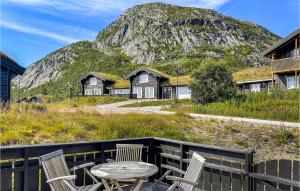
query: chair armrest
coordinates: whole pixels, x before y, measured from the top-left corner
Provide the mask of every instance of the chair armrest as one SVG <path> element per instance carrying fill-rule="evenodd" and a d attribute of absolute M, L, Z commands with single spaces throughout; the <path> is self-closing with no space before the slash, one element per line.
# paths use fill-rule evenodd
<path fill-rule="evenodd" d="M 70 172 L 74 172 L 76 170 L 88 167 L 93 166 L 96 164 L 93 162 L 89 162 L 91 163 L 87 163 L 79 165 L 69 169 Z"/>
<path fill-rule="evenodd" d="M 183 175 L 185 174 L 185 171 L 182 170 L 172 166 L 162 164 L 161 167 L 163 168 L 177 172 Z"/>
<path fill-rule="evenodd" d="M 66 180 L 72 180 L 76 179 L 76 175 L 70 175 L 68 176 L 64 176 L 58 177 L 51 179 L 50 179 L 45 182 L 50 183 L 57 181 Z"/>
<path fill-rule="evenodd" d="M 166 176 L 166 179 L 172 181 L 177 181 L 189 184 L 193 186 L 199 185 L 197 183 L 189 181 L 185 179 L 173 176 Z"/>
<path fill-rule="evenodd" d="M 109 163 L 111 162 L 115 162 L 115 160 L 113 159 L 109 159 L 105 160 Z"/>

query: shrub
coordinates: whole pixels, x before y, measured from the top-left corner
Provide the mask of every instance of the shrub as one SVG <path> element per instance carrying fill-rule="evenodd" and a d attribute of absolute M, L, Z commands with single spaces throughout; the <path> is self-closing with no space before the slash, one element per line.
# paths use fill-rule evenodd
<path fill-rule="evenodd" d="M 285 129 L 287 128 L 283 127 L 282 127 L 280 131 L 275 132 L 272 137 L 278 145 L 285 144 L 291 141 L 295 138 L 292 132 L 291 132 Z"/>
<path fill-rule="evenodd" d="M 190 87 L 192 91 L 192 96 L 193 100 L 197 103 L 204 104 L 215 102 L 219 102 L 231 99 L 236 95 L 236 89 L 232 77 L 232 73 L 229 71 L 224 63 L 209 63 L 211 64 L 206 64 L 193 72 L 192 76 L 194 80 Z"/>

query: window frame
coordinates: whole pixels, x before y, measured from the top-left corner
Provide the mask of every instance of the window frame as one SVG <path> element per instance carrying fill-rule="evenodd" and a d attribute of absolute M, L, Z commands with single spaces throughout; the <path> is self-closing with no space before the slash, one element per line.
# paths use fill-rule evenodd
<path fill-rule="evenodd" d="M 296 77 L 294 76 L 287 76 L 286 81 L 286 88 L 289 89 L 295 89 L 296 87 Z M 291 88 L 290 86 L 289 88 L 289 79 L 293 79 L 292 84 Z"/>
<path fill-rule="evenodd" d="M 148 83 L 149 81 L 149 74 L 141 74 L 139 78 L 139 83 Z"/>
<path fill-rule="evenodd" d="M 252 93 L 256 93 L 261 91 L 261 84 L 259 83 L 252 83 L 254 84 L 250 84 L 250 92 Z"/>
<path fill-rule="evenodd" d="M 154 98 L 154 87 L 145 87 L 145 98 L 151 98 L 149 99 Z M 151 91 L 152 89 L 152 94 L 149 93 L 151 93 L 150 89 Z M 149 92 L 146 91 L 148 90 Z M 148 95 L 146 94 L 148 93 Z"/>
<path fill-rule="evenodd" d="M 97 78 L 96 77 L 93 77 L 89 78 L 89 83 L 87 84 L 92 85 L 97 85 Z M 91 83 L 94 82 L 96 83 Z"/>

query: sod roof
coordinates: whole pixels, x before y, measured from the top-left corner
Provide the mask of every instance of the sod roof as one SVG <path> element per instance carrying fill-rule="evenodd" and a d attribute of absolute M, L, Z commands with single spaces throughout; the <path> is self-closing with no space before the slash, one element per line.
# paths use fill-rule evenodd
<path fill-rule="evenodd" d="M 258 67 L 245 69 L 237 72 L 233 73 L 233 79 L 238 82 L 249 81 L 254 81 L 270 79 L 272 78 L 271 67 L 269 66 L 261 66 L 263 67 Z"/>
<path fill-rule="evenodd" d="M 118 76 L 111 74 L 99 72 L 91 72 L 84 76 L 86 77 L 82 78 L 83 79 L 90 75 L 93 75 L 105 81 L 111 81 L 115 82 L 114 84 L 114 88 L 119 89 L 131 88 L 130 87 L 130 82 L 127 80 L 125 80 Z"/>
<path fill-rule="evenodd" d="M 192 80 L 190 76 L 188 75 L 184 75 L 186 76 L 178 76 L 178 85 L 181 86 L 185 86 L 190 84 Z M 176 86 L 177 84 L 177 77 L 170 77 L 169 80 L 169 84 L 173 86 Z"/>

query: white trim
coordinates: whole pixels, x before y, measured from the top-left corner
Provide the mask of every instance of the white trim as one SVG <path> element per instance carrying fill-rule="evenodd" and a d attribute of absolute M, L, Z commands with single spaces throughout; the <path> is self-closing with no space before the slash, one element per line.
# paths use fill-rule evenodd
<path fill-rule="evenodd" d="M 295 89 L 296 87 L 296 76 L 287 76 L 286 81 L 286 88 L 289 89 Z M 291 83 L 293 83 L 291 85 L 293 86 L 289 87 L 288 88 L 289 82 L 289 80 L 287 79 L 293 79 Z"/>
<path fill-rule="evenodd" d="M 143 88 L 141 87 L 133 87 L 133 94 L 137 94 L 137 98 L 143 98 Z M 139 93 L 141 94 L 138 94 Z"/>
<path fill-rule="evenodd" d="M 98 89 L 93 89 L 94 93 L 94 95 L 103 95 L 102 89 L 96 88 Z"/>
<path fill-rule="evenodd" d="M 154 87 L 145 87 L 145 98 L 154 98 Z M 152 89 L 152 93 L 151 91 Z M 147 92 L 148 91 L 150 92 Z M 148 94 L 150 95 L 147 95 Z"/>
<path fill-rule="evenodd" d="M 258 80 L 241 81 L 237 81 L 236 84 L 252 83 L 261 82 L 268 82 L 273 80 L 271 79 L 260 79 Z"/>

